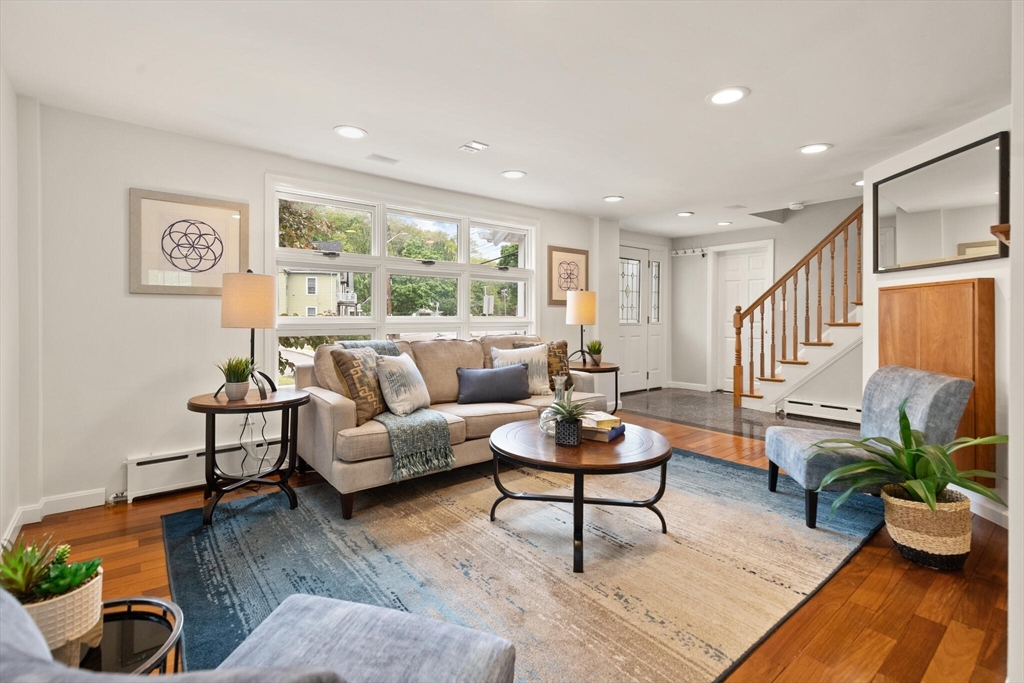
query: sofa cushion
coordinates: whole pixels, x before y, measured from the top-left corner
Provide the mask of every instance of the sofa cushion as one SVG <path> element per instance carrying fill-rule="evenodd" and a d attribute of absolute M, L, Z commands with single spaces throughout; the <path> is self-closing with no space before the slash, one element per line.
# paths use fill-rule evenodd
<path fill-rule="evenodd" d="M 465 404 L 496 402 L 513 402 L 530 396 L 528 376 L 528 367 L 525 362 L 516 365 L 500 368 L 484 368 L 480 369 L 458 368 L 457 373 L 459 380 L 459 392 L 458 403 Z"/>
<path fill-rule="evenodd" d="M 377 360 L 377 370 L 381 391 L 389 410 L 396 415 L 407 416 L 419 409 L 430 407 L 430 398 L 423 379 L 413 359 L 407 354 L 403 354 L 398 357 L 379 356 Z"/>
<path fill-rule="evenodd" d="M 387 431 L 383 424 L 373 419 L 359 426 L 339 431 L 335 443 L 335 457 L 346 462 L 354 462 L 392 456 L 391 447 Z M 443 413 L 448 422 L 451 446 L 461 443 L 467 439 L 466 423 L 459 417 L 450 413 Z"/>
<path fill-rule="evenodd" d="M 314 372 L 319 386 L 351 399 L 346 384 L 340 375 L 335 361 L 330 352 L 339 348 L 331 344 L 321 344 L 314 353 Z"/>
<path fill-rule="evenodd" d="M 504 350 L 492 348 L 492 359 L 494 368 L 499 368 L 522 363 L 528 363 L 529 387 L 531 395 L 547 395 L 553 393 L 549 387 L 548 372 L 547 351 L 545 345 L 538 345 L 527 348 Z"/>
<path fill-rule="evenodd" d="M 503 350 L 508 350 L 513 348 L 516 342 L 523 342 L 542 343 L 541 337 L 533 335 L 485 335 L 479 339 L 484 353 L 484 367 L 490 368 L 493 367 L 491 348 L 497 348 Z"/>
<path fill-rule="evenodd" d="M 531 406 L 506 403 L 482 403 L 472 404 L 445 403 L 432 405 L 431 409 L 460 417 L 465 421 L 466 429 L 466 439 L 488 438 L 493 430 L 507 423 L 538 418 L 538 414 L 535 408 Z"/>
<path fill-rule="evenodd" d="M 482 347 L 479 341 L 451 339 L 412 342 L 413 356 L 426 384 L 432 403 L 445 403 L 457 401 L 459 392 L 457 368 L 484 368 Z"/>
<path fill-rule="evenodd" d="M 563 388 L 569 389 L 574 386 L 572 377 L 569 370 L 568 351 L 568 342 L 564 340 L 545 342 L 518 341 L 513 343 L 513 348 L 527 348 L 541 344 L 546 344 L 547 350 L 549 388 L 553 391 L 555 387 L 554 377 L 559 375 L 567 377 Z"/>
<path fill-rule="evenodd" d="M 331 350 L 331 355 L 337 365 L 339 376 L 343 378 L 348 388 L 348 394 L 356 404 L 356 425 L 360 425 L 387 409 L 379 383 L 376 368 L 377 354 L 372 348 L 364 347 L 351 349 L 335 348 Z"/>
<path fill-rule="evenodd" d="M 574 402 L 583 402 L 589 410 L 593 410 L 608 411 L 607 398 L 603 394 L 574 391 L 572 398 Z M 551 405 L 554 399 L 553 395 L 535 396 L 515 402 L 518 404 L 530 406 L 537 410 L 538 414 Z"/>

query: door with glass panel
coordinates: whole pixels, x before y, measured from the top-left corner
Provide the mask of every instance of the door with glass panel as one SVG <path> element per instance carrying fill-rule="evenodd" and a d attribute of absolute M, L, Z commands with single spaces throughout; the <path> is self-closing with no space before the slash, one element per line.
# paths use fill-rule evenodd
<path fill-rule="evenodd" d="M 624 393 L 648 389 L 649 323 L 646 307 L 650 300 L 649 252 L 645 249 L 621 246 L 618 273 L 619 352 L 622 357 L 614 360 L 620 365 L 620 392 Z"/>

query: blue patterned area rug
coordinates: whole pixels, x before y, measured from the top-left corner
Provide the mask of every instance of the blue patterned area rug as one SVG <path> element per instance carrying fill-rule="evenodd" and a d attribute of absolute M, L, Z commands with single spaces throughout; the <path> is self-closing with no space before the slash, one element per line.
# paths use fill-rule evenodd
<path fill-rule="evenodd" d="M 487 515 L 496 495 L 488 463 L 403 482 L 361 495 L 354 519 L 342 520 L 338 493 L 327 483 L 298 489 L 299 509 L 290 511 L 280 492 L 220 503 L 211 528 L 203 528 L 199 508 L 163 517 L 171 592 L 185 614 L 183 652 L 188 670 L 215 668 L 288 594 L 308 593 L 405 610 L 505 636 L 517 646 L 517 678 L 524 681 L 601 680 L 713 681 L 720 678 L 829 579 L 883 523 L 881 500 L 856 494 L 831 521 L 826 510 L 834 494 L 822 494 L 818 530 L 804 525 L 803 492 L 787 476 L 780 477 L 777 494 L 767 492 L 767 471 L 678 450 L 669 465 L 668 487 L 660 505 L 670 532 L 662 535 L 657 517 L 647 509 L 586 506 L 584 574 L 572 573 L 572 521 L 570 505 L 505 500 L 492 524 Z M 586 477 L 587 496 L 646 499 L 657 489 L 658 470 L 634 474 Z M 569 493 L 571 477 L 524 469 L 503 473 L 502 482 L 514 491 Z"/>

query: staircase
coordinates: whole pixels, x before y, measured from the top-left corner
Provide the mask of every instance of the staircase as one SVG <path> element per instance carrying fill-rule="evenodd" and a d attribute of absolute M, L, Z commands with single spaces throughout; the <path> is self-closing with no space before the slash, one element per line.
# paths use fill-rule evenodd
<path fill-rule="evenodd" d="M 860 314 L 862 283 L 862 243 L 863 205 L 845 219 L 790 269 L 744 310 L 737 306 L 734 316 L 735 338 L 735 361 L 733 371 L 733 405 L 774 412 L 778 404 L 802 384 L 847 353 L 856 352 L 861 343 Z"/>

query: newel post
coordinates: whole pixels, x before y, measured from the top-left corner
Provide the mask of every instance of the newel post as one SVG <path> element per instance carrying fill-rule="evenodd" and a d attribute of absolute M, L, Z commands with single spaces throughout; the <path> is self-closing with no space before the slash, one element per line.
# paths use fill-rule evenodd
<path fill-rule="evenodd" d="M 742 387 L 743 379 L 742 356 L 742 325 L 741 308 L 738 304 L 735 308 L 734 318 L 735 338 L 735 355 L 733 373 L 733 391 L 734 407 L 741 407 L 742 403 Z"/>

